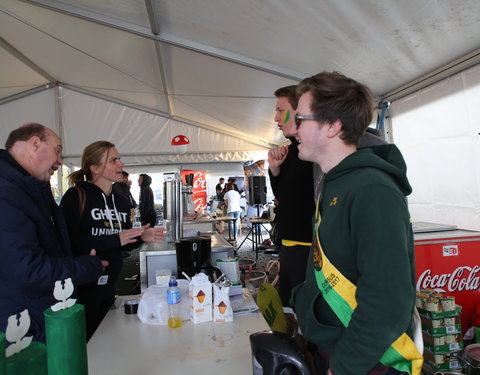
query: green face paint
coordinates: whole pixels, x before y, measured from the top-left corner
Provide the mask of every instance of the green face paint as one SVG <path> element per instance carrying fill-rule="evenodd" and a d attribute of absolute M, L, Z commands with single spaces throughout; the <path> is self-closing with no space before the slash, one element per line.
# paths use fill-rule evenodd
<path fill-rule="evenodd" d="M 290 117 L 290 110 L 286 110 L 286 111 L 282 120 L 283 124 L 286 124 L 288 121 Z"/>

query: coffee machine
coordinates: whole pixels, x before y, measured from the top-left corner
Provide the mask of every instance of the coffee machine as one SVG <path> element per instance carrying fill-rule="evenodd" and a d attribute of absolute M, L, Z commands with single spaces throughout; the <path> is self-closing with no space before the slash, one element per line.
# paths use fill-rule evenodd
<path fill-rule="evenodd" d="M 176 242 L 177 274 L 179 278 L 185 277 L 183 273 L 191 277 L 198 273 L 202 273 L 206 274 L 211 282 L 216 281 L 222 274 L 220 270 L 211 264 L 211 236 L 197 236 L 193 237 L 182 238 Z"/>
<path fill-rule="evenodd" d="M 210 264 L 211 256 L 211 238 L 208 236 L 198 236 L 183 238 L 176 242 L 177 272 L 178 277 L 182 277 L 182 272 L 185 272 L 190 278 L 201 271 L 202 266 L 206 263 Z"/>

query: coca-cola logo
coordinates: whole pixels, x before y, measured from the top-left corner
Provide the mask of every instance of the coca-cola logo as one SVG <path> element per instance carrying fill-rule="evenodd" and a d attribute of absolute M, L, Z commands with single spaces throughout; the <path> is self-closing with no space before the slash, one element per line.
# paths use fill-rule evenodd
<path fill-rule="evenodd" d="M 432 271 L 430 269 L 426 269 L 419 277 L 417 281 L 417 290 L 430 288 L 435 289 L 440 292 L 452 292 L 459 291 L 478 290 L 480 285 L 480 275 L 476 275 L 480 272 L 480 266 L 476 265 L 472 267 L 468 266 L 460 266 L 450 273 L 432 275 Z"/>
<path fill-rule="evenodd" d="M 196 172 L 194 175 L 193 189 L 198 192 L 206 190 L 206 185 L 205 172 Z"/>
<path fill-rule="evenodd" d="M 205 201 L 204 197 L 199 197 L 194 200 L 195 211 L 196 209 L 197 213 L 204 213 L 204 212 L 206 208 Z"/>

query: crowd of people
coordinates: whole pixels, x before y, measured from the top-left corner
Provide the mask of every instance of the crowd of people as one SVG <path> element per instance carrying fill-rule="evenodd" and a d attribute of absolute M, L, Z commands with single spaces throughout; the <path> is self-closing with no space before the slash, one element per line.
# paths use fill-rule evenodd
<path fill-rule="evenodd" d="M 287 315 L 300 326 L 317 373 L 331 375 L 386 374 L 419 374 L 422 358 L 413 340 L 415 301 L 415 277 L 412 228 L 406 198 L 412 191 L 406 176 L 406 166 L 399 149 L 367 131 L 373 115 L 373 96 L 367 87 L 338 73 L 323 72 L 305 79 L 297 85 L 280 88 L 273 93 L 277 99 L 274 121 L 291 144 L 270 150 L 268 154 L 269 174 L 273 193 L 278 200 L 276 223 L 280 244 L 280 297 Z M 115 145 L 107 141 L 94 142 L 84 149 L 80 169 L 69 176 L 71 187 L 64 195 L 59 206 L 55 204 L 49 184 L 50 177 L 62 163 L 62 140 L 50 129 L 40 124 L 28 123 L 11 132 L 0 155 L 0 228 L 2 261 L 0 265 L 0 331 L 4 331 L 9 316 L 28 308 L 32 323 L 29 333 L 37 340 L 45 341 L 43 311 L 54 303 L 52 291 L 55 281 L 72 278 L 80 301 L 86 307 L 87 337 L 91 336 L 113 302 L 115 286 L 122 264 L 122 251 L 137 246 L 143 241 L 158 241 L 164 236 L 163 229 L 154 227 L 153 195 L 149 175 L 140 175 L 138 182 L 141 187 L 140 206 L 142 227 L 132 229 L 131 212 L 137 205 L 130 193 L 128 178 Z M 234 181 L 221 178 L 216 187 L 216 196 L 225 202 L 228 215 L 238 220 L 240 194 Z M 234 219 L 232 233 L 238 233 Z"/>

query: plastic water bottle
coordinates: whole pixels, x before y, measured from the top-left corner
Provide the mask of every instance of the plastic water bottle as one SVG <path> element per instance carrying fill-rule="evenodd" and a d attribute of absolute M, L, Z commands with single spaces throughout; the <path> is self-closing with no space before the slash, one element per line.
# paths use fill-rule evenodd
<path fill-rule="evenodd" d="M 169 316 L 168 319 L 168 326 L 171 328 L 177 328 L 182 326 L 183 322 L 179 312 L 179 307 L 181 295 L 178 286 L 175 276 L 170 276 L 169 287 L 167 290 L 167 300 Z"/>
<path fill-rule="evenodd" d="M 140 211 L 137 207 L 134 212 L 135 212 L 133 225 L 131 226 L 134 228 L 140 228 L 142 226 L 140 218 Z"/>

